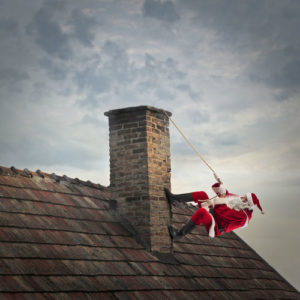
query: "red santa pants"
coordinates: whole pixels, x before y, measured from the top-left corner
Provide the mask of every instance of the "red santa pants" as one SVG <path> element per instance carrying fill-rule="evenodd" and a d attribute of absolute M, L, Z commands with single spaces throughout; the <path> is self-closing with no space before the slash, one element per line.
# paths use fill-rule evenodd
<path fill-rule="evenodd" d="M 199 225 L 204 224 L 204 225 L 206 228 L 208 232 L 212 223 L 212 218 L 211 216 L 206 209 L 202 208 L 199 208 L 191 218 L 195 225 Z"/>
<path fill-rule="evenodd" d="M 209 198 L 206 192 L 202 191 L 196 191 L 198 192 L 194 192 L 192 193 L 192 197 L 194 202 L 198 203 L 198 200 L 205 200 L 209 199 Z"/>
<path fill-rule="evenodd" d="M 202 191 L 192 192 L 193 201 L 197 203 L 198 203 L 199 207 L 200 207 L 191 218 L 195 225 L 199 225 L 204 224 L 208 232 L 212 222 L 212 218 L 211 216 L 206 209 L 202 208 L 201 209 L 201 204 L 198 202 L 209 199 L 209 198 L 206 192 Z"/>

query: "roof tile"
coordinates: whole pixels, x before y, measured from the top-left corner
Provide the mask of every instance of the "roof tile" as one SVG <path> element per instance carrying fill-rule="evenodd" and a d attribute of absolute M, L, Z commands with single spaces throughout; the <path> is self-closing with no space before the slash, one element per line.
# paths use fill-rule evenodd
<path fill-rule="evenodd" d="M 188 254 L 176 253 L 175 251 L 174 256 L 175 258 L 180 264 L 187 265 L 197 266 L 202 265 L 207 265 L 206 261 L 200 256 L 198 255 L 194 255 Z"/>
<path fill-rule="evenodd" d="M 186 270 L 186 274 L 187 272 L 190 276 L 205 277 L 211 277 L 215 278 L 219 277 L 223 277 L 221 273 L 215 268 L 208 266 L 197 266 L 187 265 L 183 265 L 182 268 Z"/>
<path fill-rule="evenodd" d="M 129 249 L 123 248 L 125 249 L 120 249 L 120 250 L 124 255 L 125 256 L 127 261 L 146 261 L 144 262 L 151 261 L 157 261 L 158 259 L 154 256 L 144 250 L 134 249 Z"/>
<path fill-rule="evenodd" d="M 230 247 L 221 247 L 202 245 L 198 245 L 186 243 L 174 243 L 174 250 L 177 252 L 189 253 L 194 254 L 210 255 L 215 256 L 213 255 L 220 256 L 238 257 L 253 258 L 258 258 L 257 254 L 252 251 L 248 249 L 238 249 Z"/>
<path fill-rule="evenodd" d="M 123 248 L 140 249 L 144 249 L 142 245 L 139 244 L 129 236 L 111 236 L 111 239 L 114 244 L 116 248 Z"/>

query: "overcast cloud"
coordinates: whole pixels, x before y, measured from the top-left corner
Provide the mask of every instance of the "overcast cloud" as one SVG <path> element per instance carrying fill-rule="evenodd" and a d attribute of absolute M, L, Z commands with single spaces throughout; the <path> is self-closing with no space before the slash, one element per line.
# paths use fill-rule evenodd
<path fill-rule="evenodd" d="M 299 97 L 300 93 L 300 3 L 296 0 L 207 1 L 197 0 L 172 1 L 152 0 L 25 0 L 0 0 L 0 161 L 1 166 L 37 169 L 89 180 L 105 185 L 109 185 L 108 122 L 103 113 L 108 110 L 130 106 L 151 105 L 171 111 L 174 119 L 199 150 L 218 172 L 230 190 L 237 193 L 253 192 L 258 195 L 267 214 L 263 216 L 256 212 L 250 227 L 236 232 L 296 287 L 300 289 L 299 273 L 300 263 L 299 254 L 298 212 L 300 208 L 297 189 L 300 183 Z M 210 188 L 214 177 L 171 125 L 172 177 L 173 192 L 186 192 L 205 189 L 212 195 Z"/>

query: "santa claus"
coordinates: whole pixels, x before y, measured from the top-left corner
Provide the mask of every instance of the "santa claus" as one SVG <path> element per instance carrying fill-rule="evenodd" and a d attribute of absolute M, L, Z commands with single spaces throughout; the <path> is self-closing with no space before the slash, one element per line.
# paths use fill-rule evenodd
<path fill-rule="evenodd" d="M 170 204 L 172 204 L 176 201 L 183 202 L 194 202 L 198 204 L 198 209 L 188 222 L 179 230 L 178 230 L 169 225 L 169 230 L 170 234 L 173 239 L 178 239 L 187 234 L 196 227 L 194 226 L 203 224 L 206 228 L 209 236 L 213 238 L 226 232 L 226 233 L 238 228 L 247 227 L 252 216 L 253 210 L 255 205 L 264 213 L 260 205 L 260 203 L 257 197 L 254 193 L 249 193 L 243 196 L 240 196 L 236 194 L 229 193 L 217 175 L 214 175 L 218 182 L 211 186 L 216 194 L 214 198 L 209 199 L 208 195 L 204 191 L 200 191 L 184 194 L 173 194 L 167 189 L 165 189 L 166 196 Z"/>

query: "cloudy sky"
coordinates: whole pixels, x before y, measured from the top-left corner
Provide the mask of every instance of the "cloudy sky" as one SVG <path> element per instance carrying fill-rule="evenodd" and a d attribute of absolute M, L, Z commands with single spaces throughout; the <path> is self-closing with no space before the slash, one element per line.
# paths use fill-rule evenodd
<path fill-rule="evenodd" d="M 255 192 L 259 198 L 266 213 L 263 217 L 257 210 L 248 229 L 241 229 L 236 232 L 299 290 L 300 246 L 298 227 L 300 170 L 300 117 L 300 35 L 300 1 L 276 0 L 227 1 L 215 0 L 167 0 L 0 0 L 0 166 L 36 169 L 109 185 L 108 120 L 103 114 L 106 110 L 141 105 L 150 105 L 173 112 L 173 119 L 217 172 L 230 191 L 238 193 Z M 172 190 L 179 193 L 204 189 L 213 195 L 210 189 L 213 179 L 211 172 L 192 151 L 171 125 Z"/>

